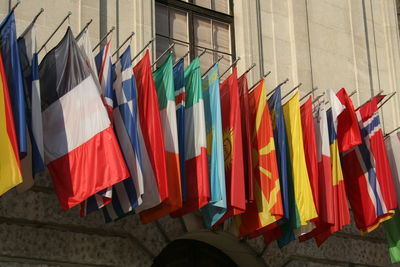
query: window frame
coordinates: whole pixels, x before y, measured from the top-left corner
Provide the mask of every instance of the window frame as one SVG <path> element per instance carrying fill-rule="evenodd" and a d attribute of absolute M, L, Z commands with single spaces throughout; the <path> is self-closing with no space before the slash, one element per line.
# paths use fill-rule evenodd
<path fill-rule="evenodd" d="M 195 47 L 201 48 L 205 48 L 201 46 L 195 46 L 194 39 L 194 16 L 205 17 L 203 18 L 212 19 L 224 23 L 229 24 L 230 28 L 230 38 L 231 54 L 216 50 L 213 48 L 206 48 L 209 51 L 215 53 L 229 55 L 232 57 L 232 62 L 236 61 L 236 52 L 235 37 L 233 4 L 233 0 L 229 0 L 229 10 L 230 14 L 228 14 L 213 10 L 193 4 L 193 0 L 188 0 L 188 2 L 177 0 L 155 0 L 155 2 L 164 5 L 168 7 L 174 8 L 188 12 L 188 39 L 190 62 L 196 57 L 195 51 Z M 161 34 L 156 33 L 156 37 L 157 36 L 163 37 L 178 43 L 187 43 L 180 40 L 177 40 L 169 36 L 165 36 Z"/>

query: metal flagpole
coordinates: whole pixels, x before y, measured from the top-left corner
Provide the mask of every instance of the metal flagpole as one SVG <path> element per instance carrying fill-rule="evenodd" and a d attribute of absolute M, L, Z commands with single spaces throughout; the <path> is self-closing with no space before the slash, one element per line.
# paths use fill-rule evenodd
<path fill-rule="evenodd" d="M 299 88 L 302 84 L 303 83 L 299 83 L 299 84 L 287 93 L 282 97 L 282 99 L 288 96 L 294 91 Z"/>
<path fill-rule="evenodd" d="M 15 4 L 11 9 L 9 13 L 13 12 L 18 6 L 21 2 L 22 1 L 18 0 Z"/>
<path fill-rule="evenodd" d="M 325 95 L 325 92 L 323 92 L 323 93 L 315 98 L 312 103 L 313 105 L 317 100 L 318 102 L 318 98 L 319 99 Z"/>
<path fill-rule="evenodd" d="M 70 10 L 68 13 L 57 27 L 45 42 L 40 49 L 39 48 L 38 54 L 45 48 L 47 44 L 51 39 L 64 23 L 72 14 L 72 13 Z"/>
<path fill-rule="evenodd" d="M 42 7 L 40 10 L 35 16 L 32 21 L 26 28 L 20 36 L 21 37 L 23 37 L 26 33 L 29 28 L 34 24 L 35 24 L 35 23 L 40 15 L 44 12 L 44 10 Z"/>
<path fill-rule="evenodd" d="M 396 93 L 397 92 L 393 92 L 388 96 L 390 97 L 387 97 L 385 101 L 381 104 L 378 106 L 378 110 L 379 109 L 391 99 Z"/>
<path fill-rule="evenodd" d="M 276 89 L 284 84 L 289 81 L 288 77 L 287 79 L 276 86 L 272 91 L 267 94 L 267 97 L 269 97 Z"/>
<path fill-rule="evenodd" d="M 256 65 L 256 63 L 254 63 L 242 74 L 246 74 L 252 70 Z"/>
<path fill-rule="evenodd" d="M 230 69 L 236 65 L 236 64 L 240 59 L 240 57 L 238 57 L 227 69 L 223 72 L 224 73 L 219 76 L 222 77 L 230 70 Z"/>
<path fill-rule="evenodd" d="M 145 52 L 145 50 L 155 39 L 155 37 L 153 37 L 139 52 L 135 55 L 131 61 L 132 63 L 144 50 Z"/>
<path fill-rule="evenodd" d="M 90 19 L 88 23 L 87 21 L 87 23 L 81 31 L 77 36 L 75 39 L 79 39 L 79 38 L 84 31 L 88 28 L 91 23 L 92 23 L 93 19 Z"/>
<path fill-rule="evenodd" d="M 206 70 L 202 76 L 203 79 L 209 71 L 215 66 L 215 64 L 219 63 L 224 57 L 223 55 L 219 57 L 216 62 L 215 62 Z"/>
<path fill-rule="evenodd" d="M 350 93 L 349 97 L 354 96 L 352 95 L 356 94 L 357 91 L 355 89 L 354 91 Z"/>
<path fill-rule="evenodd" d="M 381 94 L 385 91 L 381 90 L 378 92 L 379 93 L 375 95 L 370 98 L 358 107 L 359 109 L 361 107 L 370 101 L 373 97 L 381 95 Z"/>
<path fill-rule="evenodd" d="M 112 26 L 110 30 L 102 37 L 98 44 L 96 44 L 96 45 L 92 50 L 92 52 L 94 52 L 108 36 L 115 30 L 115 26 Z"/>
<path fill-rule="evenodd" d="M 385 139 L 391 135 L 393 133 L 400 129 L 400 126 L 398 126 L 398 127 L 386 134 L 385 135 Z"/>
<path fill-rule="evenodd" d="M 112 57 L 116 54 L 117 54 L 120 49 L 129 41 L 131 40 L 135 33 L 135 32 L 132 31 L 131 33 L 126 39 L 116 50 L 112 55 Z"/>
<path fill-rule="evenodd" d="M 268 71 L 263 77 L 252 86 L 250 88 L 248 91 L 250 92 L 251 91 L 264 79 L 272 72 L 270 71 Z M 275 89 L 277 88 L 273 89 L 273 92 Z"/>
<path fill-rule="evenodd" d="M 169 51 L 175 46 L 175 42 L 173 42 L 162 54 L 158 57 L 152 65 L 153 68 L 157 62 Z"/>
<path fill-rule="evenodd" d="M 307 93 L 307 94 L 300 98 L 300 102 L 301 101 L 311 94 L 319 88 L 317 87 L 315 87 L 311 89 L 312 90 Z"/>
<path fill-rule="evenodd" d="M 206 53 L 207 49 L 206 47 L 200 54 L 198 57 L 199 59 L 201 57 Z"/>
<path fill-rule="evenodd" d="M 173 66 L 174 68 L 178 63 L 179 61 L 183 59 L 188 55 L 189 55 L 190 51 L 188 51 L 180 58 L 179 58 Z"/>

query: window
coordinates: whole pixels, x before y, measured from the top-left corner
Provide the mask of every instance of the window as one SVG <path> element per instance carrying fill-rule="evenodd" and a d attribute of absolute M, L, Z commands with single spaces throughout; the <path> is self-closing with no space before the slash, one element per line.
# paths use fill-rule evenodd
<path fill-rule="evenodd" d="M 190 57 L 185 57 L 185 66 L 189 65 L 189 59 L 193 59 L 207 49 L 206 53 L 200 58 L 201 70 L 203 74 L 222 54 L 224 57 L 219 64 L 221 72 L 226 70 L 235 57 L 235 52 L 233 32 L 232 0 L 156 0 L 155 13 L 156 11 L 156 54 L 157 58 L 167 49 L 170 44 L 175 43 L 174 50 L 177 60 L 189 51 Z M 157 63 L 162 64 L 164 58 Z"/>

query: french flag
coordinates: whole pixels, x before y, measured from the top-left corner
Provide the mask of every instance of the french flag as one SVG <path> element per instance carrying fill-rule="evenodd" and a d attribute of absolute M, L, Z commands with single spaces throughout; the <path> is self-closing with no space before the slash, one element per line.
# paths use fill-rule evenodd
<path fill-rule="evenodd" d="M 40 65 L 40 81 L 42 106 L 44 149 L 44 158 L 53 181 L 54 187 L 62 208 L 66 210 L 82 202 L 94 194 L 115 184 L 129 177 L 117 140 L 103 104 L 98 89 L 70 28 L 68 28 L 67 32 L 58 45 L 45 56 Z"/>

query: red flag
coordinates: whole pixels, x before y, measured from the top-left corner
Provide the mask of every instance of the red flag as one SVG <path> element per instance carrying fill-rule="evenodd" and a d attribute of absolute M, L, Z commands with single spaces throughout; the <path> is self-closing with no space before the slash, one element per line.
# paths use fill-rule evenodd
<path fill-rule="evenodd" d="M 246 177 L 245 185 L 246 191 L 246 202 L 249 203 L 254 201 L 253 182 L 253 173 L 252 168 L 253 164 L 252 157 L 252 151 L 251 132 L 249 116 L 250 116 L 249 103 L 249 96 L 248 89 L 247 76 L 245 72 L 238 80 L 239 92 L 240 98 L 241 120 L 243 149 L 244 167 L 244 173 Z"/>
<path fill-rule="evenodd" d="M 353 105 L 351 99 L 344 88 L 343 88 L 338 91 L 336 95 L 340 101 L 345 107 L 342 113 L 338 116 L 337 135 L 337 139 L 339 147 L 339 151 L 343 152 L 352 148 L 353 147 L 358 145 L 362 143 L 360 132 L 358 124 Z"/>
<path fill-rule="evenodd" d="M 161 202 L 168 201 L 168 186 L 166 164 L 166 160 L 164 148 L 164 143 L 157 97 L 155 85 L 152 75 L 149 52 L 147 51 L 144 57 L 136 65 L 133 69 L 135 75 L 138 94 L 139 117 L 142 134 L 147 152 L 157 184 Z"/>
<path fill-rule="evenodd" d="M 222 124 L 224 148 L 225 168 L 227 203 L 227 210 L 225 214 L 215 225 L 216 226 L 231 216 L 239 214 L 244 212 L 246 207 L 245 198 L 244 165 L 243 167 L 243 153 L 240 104 L 239 97 L 239 93 L 236 67 L 235 67 L 232 74 L 221 84 L 220 88 L 221 106 Z"/>

